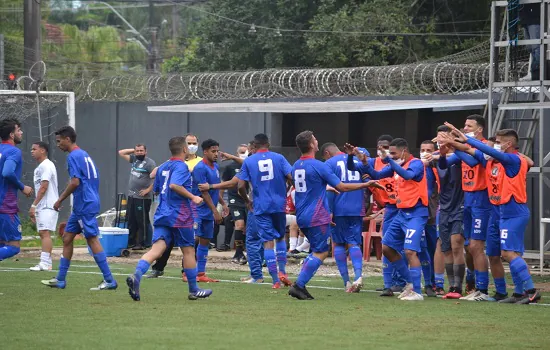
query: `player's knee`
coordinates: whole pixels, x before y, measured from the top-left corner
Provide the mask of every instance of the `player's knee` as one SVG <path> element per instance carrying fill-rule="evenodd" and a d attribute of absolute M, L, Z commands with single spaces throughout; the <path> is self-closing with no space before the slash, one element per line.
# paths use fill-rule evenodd
<path fill-rule="evenodd" d="M 12 257 L 20 253 L 20 248 L 19 246 L 11 245 L 7 245 L 5 248 L 7 249 L 9 257 Z"/>
<path fill-rule="evenodd" d="M 66 246 L 69 245 L 71 245 L 74 239 L 74 235 L 69 233 L 64 233 L 62 237 L 63 244 Z"/>
<path fill-rule="evenodd" d="M 44 231 L 39 231 L 39 235 L 41 239 L 50 238 L 50 231 L 46 231 L 42 230 Z"/>
<path fill-rule="evenodd" d="M 239 230 L 244 231 L 245 227 L 245 225 L 244 220 L 237 220 L 235 223 L 235 230 Z"/>
<path fill-rule="evenodd" d="M 408 259 L 416 257 L 419 254 L 415 251 L 411 250 L 406 249 L 408 250 L 405 250 L 405 254 L 407 258 Z"/>
<path fill-rule="evenodd" d="M 504 251 L 505 250 L 501 251 L 501 253 L 502 257 L 508 262 L 510 262 L 516 258 L 516 257 L 520 256 L 519 254 L 513 251 Z"/>
<path fill-rule="evenodd" d="M 489 261 L 491 265 L 501 264 L 502 263 L 501 261 L 501 257 L 499 256 L 489 256 Z"/>

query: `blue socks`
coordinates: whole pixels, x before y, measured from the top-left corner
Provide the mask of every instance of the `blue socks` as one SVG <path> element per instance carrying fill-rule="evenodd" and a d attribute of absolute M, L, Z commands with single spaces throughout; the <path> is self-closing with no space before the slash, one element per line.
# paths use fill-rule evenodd
<path fill-rule="evenodd" d="M 273 249 L 264 249 L 264 255 L 269 273 L 271 276 L 273 280 L 273 284 L 279 282 L 276 260 L 275 253 Z"/>
<path fill-rule="evenodd" d="M 101 252 L 93 255 L 95 260 L 103 275 L 106 282 L 111 283 L 113 282 L 113 277 L 112 275 L 109 267 L 107 261 L 106 253 L 103 251 Z"/>
<path fill-rule="evenodd" d="M 510 262 L 510 270 L 515 286 L 515 294 L 523 294 L 524 291 L 528 291 L 534 289 L 534 285 L 526 263 L 521 257 L 517 257 Z"/>
<path fill-rule="evenodd" d="M 276 258 L 278 269 L 278 270 L 284 274 L 286 274 L 287 254 L 286 249 L 287 251 L 286 240 L 276 241 Z"/>
<path fill-rule="evenodd" d="M 466 280 L 467 282 L 471 281 L 475 281 L 474 274 L 475 273 L 471 270 L 467 268 L 466 271 Z"/>
<path fill-rule="evenodd" d="M 431 262 L 429 254 L 427 250 L 427 248 L 422 248 L 420 253 L 418 253 L 418 257 L 420 261 L 422 273 L 424 278 L 424 282 L 426 286 L 431 286 L 432 284 L 431 280 L 432 272 Z"/>
<path fill-rule="evenodd" d="M 61 257 L 59 266 L 59 270 L 56 278 L 57 278 L 58 281 L 65 281 L 68 270 L 70 266 L 70 260 L 63 257 Z"/>
<path fill-rule="evenodd" d="M 444 274 L 440 274 L 436 273 L 435 276 L 435 284 L 436 288 L 444 288 L 444 284 L 445 276 Z"/>
<path fill-rule="evenodd" d="M 192 293 L 196 292 L 199 288 L 198 289 L 197 278 L 197 268 L 187 269 L 189 268 L 184 268 L 184 271 L 188 280 L 188 282 L 189 292 Z"/>
<path fill-rule="evenodd" d="M 505 295 L 507 294 L 506 282 L 505 278 L 494 278 L 494 282 L 496 290 L 496 292 L 500 294 Z"/>
<path fill-rule="evenodd" d="M 196 255 L 197 263 L 197 267 L 198 273 L 205 273 L 206 267 L 206 265 L 209 247 L 207 245 L 203 245 L 199 244 L 197 248 Z"/>
<path fill-rule="evenodd" d="M 393 264 L 392 266 L 390 262 L 384 255 L 382 258 L 382 267 L 383 275 L 384 289 L 388 289 L 392 287 L 392 278 L 394 270 L 393 269 Z"/>
<path fill-rule="evenodd" d="M 407 261 L 402 256 L 399 260 L 390 263 L 390 267 L 398 273 L 399 273 L 400 277 L 406 281 L 407 283 L 412 282 L 409 270 Z"/>
<path fill-rule="evenodd" d="M 489 281 L 489 275 L 488 271 L 481 271 L 475 270 L 476 288 L 477 289 L 485 293 L 487 293 Z"/>
<path fill-rule="evenodd" d="M 318 258 L 312 255 L 310 255 L 309 259 L 305 262 L 303 267 L 296 281 L 296 283 L 299 287 L 304 288 L 307 283 L 309 282 L 323 262 Z"/>
<path fill-rule="evenodd" d="M 20 249 L 21 248 L 9 245 L 4 245 L 4 246 L 0 248 L 0 260 L 4 260 L 12 257 L 20 253 Z"/>
<path fill-rule="evenodd" d="M 142 276 L 147 272 L 150 266 L 150 264 L 146 261 L 142 259 L 141 258 L 138 262 L 134 275 L 136 276 L 138 280 L 141 280 Z"/>
<path fill-rule="evenodd" d="M 410 279 L 412 280 L 414 291 L 419 294 L 422 294 L 421 282 L 422 268 L 422 267 L 418 266 L 420 267 L 410 267 L 409 272 L 410 270 Z M 429 274 L 426 279 L 429 281 L 431 277 Z"/>
<path fill-rule="evenodd" d="M 334 249 L 334 256 L 337 266 L 337 267 L 342 278 L 344 283 L 345 287 L 348 281 L 349 283 L 349 274 L 347 264 L 347 258 L 346 251 L 345 247 L 340 245 L 336 245 Z"/>
<path fill-rule="evenodd" d="M 360 279 L 358 278 L 362 277 L 362 273 L 363 261 L 362 252 L 359 246 L 353 246 L 349 247 L 349 255 L 351 259 L 354 271 L 354 276 L 355 280 Z"/>

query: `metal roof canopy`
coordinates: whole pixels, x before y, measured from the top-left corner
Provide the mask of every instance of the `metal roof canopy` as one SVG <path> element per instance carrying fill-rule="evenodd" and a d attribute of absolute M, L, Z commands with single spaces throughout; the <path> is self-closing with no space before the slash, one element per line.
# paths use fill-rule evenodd
<path fill-rule="evenodd" d="M 176 112 L 186 113 L 190 112 L 227 113 L 328 113 L 365 112 L 424 109 L 431 108 L 443 111 L 446 110 L 457 110 L 482 108 L 487 104 L 487 99 L 454 99 L 452 100 L 380 100 L 358 101 L 302 102 L 255 102 L 245 103 L 241 102 L 227 103 L 216 103 L 188 104 L 164 106 L 148 106 L 148 112 Z"/>

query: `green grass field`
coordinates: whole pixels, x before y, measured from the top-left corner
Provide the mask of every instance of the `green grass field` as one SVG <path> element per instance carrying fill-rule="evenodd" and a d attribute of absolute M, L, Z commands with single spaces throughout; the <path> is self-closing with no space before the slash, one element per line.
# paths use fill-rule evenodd
<path fill-rule="evenodd" d="M 550 305 L 504 305 L 500 304 L 450 301 L 433 298 L 420 302 L 407 302 L 379 297 L 377 293 L 367 292 L 352 295 L 344 293 L 339 278 L 315 277 L 309 289 L 316 299 L 312 301 L 298 301 L 289 297 L 286 289 L 273 291 L 269 285 L 247 285 L 229 282 L 238 280 L 244 273 L 227 271 L 212 271 L 208 274 L 224 281 L 206 285 L 215 291 L 208 300 L 187 301 L 187 285 L 180 281 L 178 268 L 168 268 L 164 278 L 145 281 L 142 285 L 142 302 L 134 302 L 128 295 L 124 277 L 135 269 L 132 265 L 111 265 L 120 288 L 115 291 L 93 292 L 87 290 L 103 280 L 94 263 L 73 261 L 66 290 L 51 289 L 40 284 L 40 280 L 53 277 L 55 273 L 26 271 L 36 263 L 35 259 L 22 259 L 0 262 L 0 293 L 2 341 L 1 349 L 170 349 L 329 349 L 343 349 L 417 349 L 472 348 L 501 349 L 505 348 L 540 349 L 549 348 Z M 373 290 L 381 285 L 381 277 L 366 278 L 365 290 Z"/>

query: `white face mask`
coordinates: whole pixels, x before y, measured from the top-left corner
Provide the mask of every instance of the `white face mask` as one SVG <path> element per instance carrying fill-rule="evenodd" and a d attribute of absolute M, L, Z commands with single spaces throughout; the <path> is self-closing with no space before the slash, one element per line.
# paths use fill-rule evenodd
<path fill-rule="evenodd" d="M 404 159 L 396 159 L 398 160 L 394 160 L 396 164 L 401 165 L 404 163 Z"/>
<path fill-rule="evenodd" d="M 427 152 L 421 152 L 420 154 L 420 158 L 422 159 L 426 159 L 428 157 L 429 153 Z"/>
<path fill-rule="evenodd" d="M 468 137 L 473 137 L 471 138 L 475 137 L 475 133 L 474 132 L 471 132 L 464 134 Z"/>
<path fill-rule="evenodd" d="M 245 159 L 248 157 L 248 150 L 244 153 L 239 153 L 239 158 L 244 160 Z"/>
<path fill-rule="evenodd" d="M 381 150 L 377 150 L 377 156 L 381 158 L 384 156 L 383 152 Z"/>
<path fill-rule="evenodd" d="M 190 154 L 194 154 L 196 153 L 198 149 L 198 145 L 188 145 L 188 149 Z"/>
<path fill-rule="evenodd" d="M 494 144 L 494 146 L 493 146 L 496 151 L 501 152 L 502 152 L 501 145 L 499 144 Z"/>
<path fill-rule="evenodd" d="M 492 159 L 492 157 L 486 154 L 484 154 L 485 161 L 486 159 L 487 161 L 491 159 Z"/>

